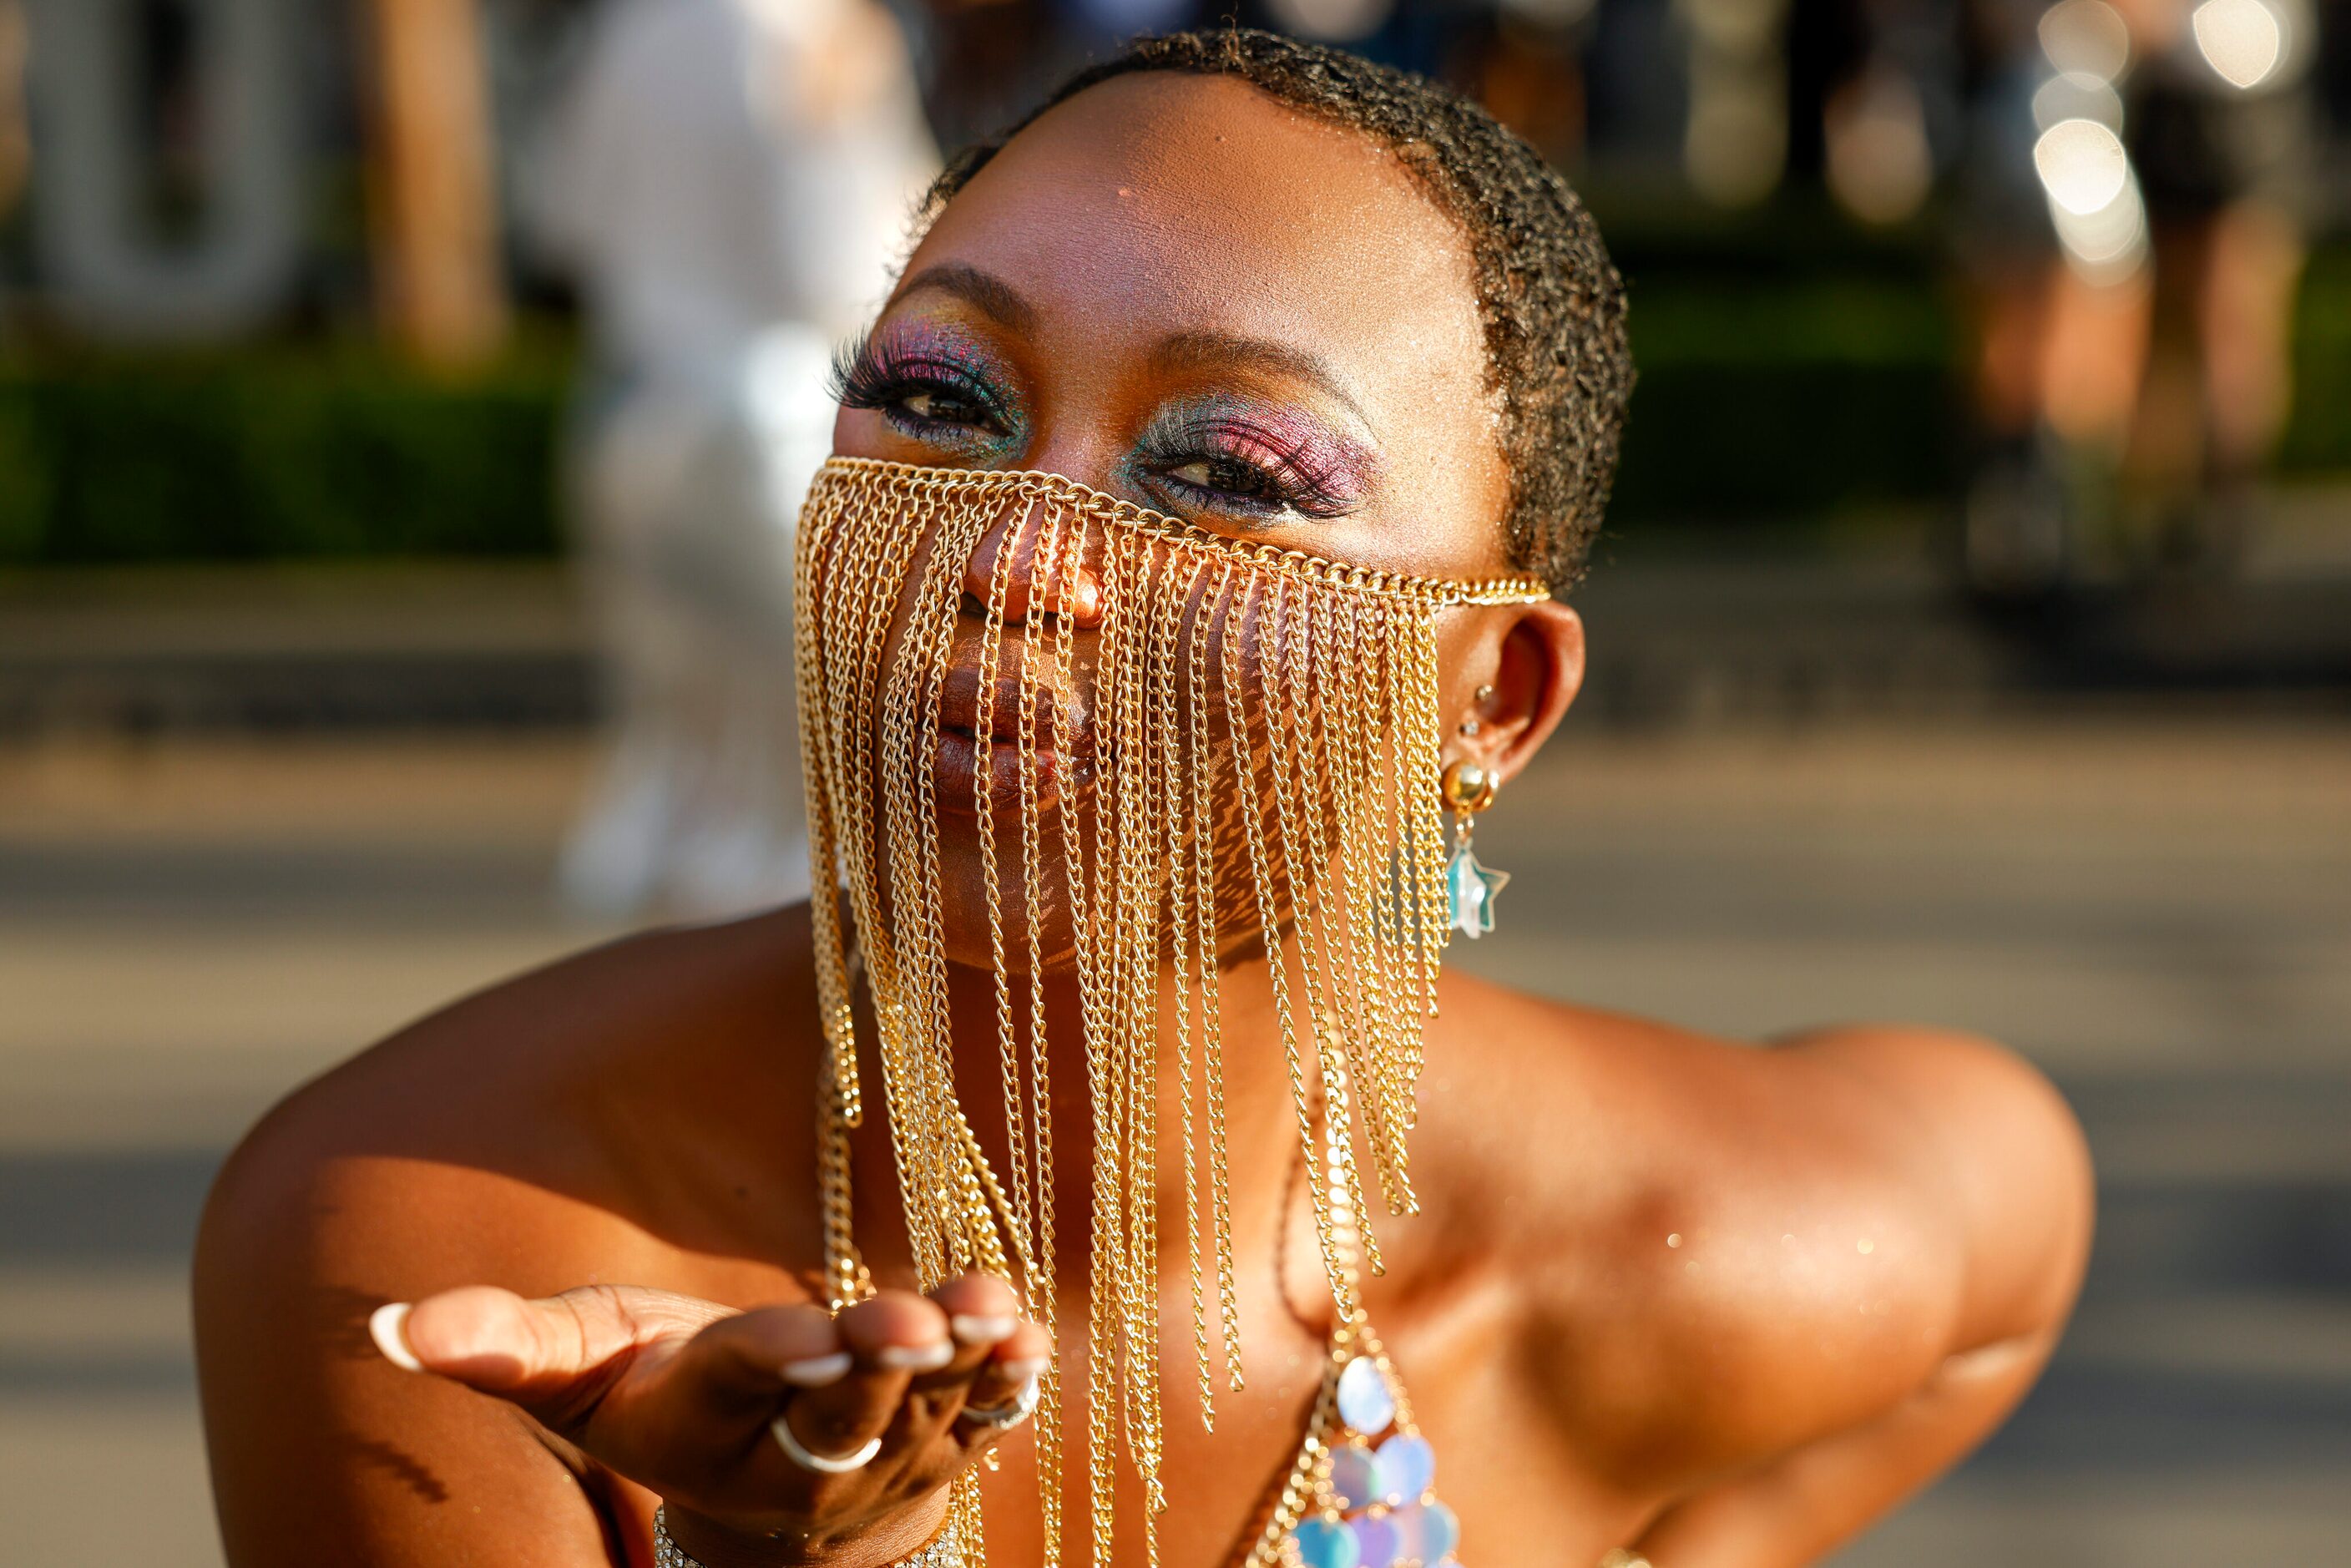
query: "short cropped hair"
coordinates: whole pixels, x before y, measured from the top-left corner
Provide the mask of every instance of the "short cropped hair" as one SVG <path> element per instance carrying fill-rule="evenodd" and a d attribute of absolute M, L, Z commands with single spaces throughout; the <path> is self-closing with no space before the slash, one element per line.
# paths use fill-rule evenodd
<path fill-rule="evenodd" d="M 1592 217 L 1562 177 L 1535 150 L 1474 103 L 1437 83 L 1330 47 L 1257 30 L 1230 28 L 1138 39 L 1115 56 L 1079 72 L 1009 131 L 952 159 L 928 194 L 925 215 L 933 217 L 1011 138 L 1049 110 L 1098 83 L 1125 75 L 1158 71 L 1238 78 L 1283 104 L 1374 138 L 1393 152 L 1469 241 L 1489 361 L 1489 384 L 1502 399 L 1501 441 L 1512 490 L 1503 524 L 1510 563 L 1563 591 L 1581 579 L 1613 482 L 1634 374 L 1626 335 L 1625 290 Z"/>

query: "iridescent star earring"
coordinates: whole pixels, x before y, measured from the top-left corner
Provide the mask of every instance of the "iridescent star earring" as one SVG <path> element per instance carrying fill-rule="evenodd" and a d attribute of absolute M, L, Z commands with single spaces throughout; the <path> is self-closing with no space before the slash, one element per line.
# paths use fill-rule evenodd
<path fill-rule="evenodd" d="M 1447 870 L 1451 929 L 1473 940 L 1494 930 L 1493 901 L 1510 880 L 1510 874 L 1487 869 L 1477 860 L 1472 848 L 1472 819 L 1493 802 L 1497 787 L 1492 772 L 1482 764 L 1466 758 L 1454 761 L 1444 769 L 1440 782 L 1441 796 L 1455 815 L 1454 838 Z"/>

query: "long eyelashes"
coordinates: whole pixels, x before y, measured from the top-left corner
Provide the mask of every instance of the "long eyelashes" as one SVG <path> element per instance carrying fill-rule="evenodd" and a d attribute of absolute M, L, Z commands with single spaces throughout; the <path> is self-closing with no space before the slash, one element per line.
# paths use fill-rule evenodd
<path fill-rule="evenodd" d="M 1017 429 L 1017 421 L 982 371 L 952 346 L 906 346 L 865 336 L 841 347 L 834 356 L 830 377 L 831 394 L 844 407 L 877 411 L 901 430 L 920 438 L 944 441 L 957 446 L 1001 441 Z"/>
<path fill-rule="evenodd" d="M 1163 486 L 1188 497 L 1264 517 L 1288 510 L 1308 517 L 1324 518 L 1343 515 L 1357 505 L 1346 465 L 1311 435 L 1267 429 L 1238 414 L 1196 414 L 1154 423 L 1139 441 L 1134 464 Z"/>
<path fill-rule="evenodd" d="M 1353 512 L 1363 501 L 1365 459 L 1298 414 L 1224 393 L 1164 408 L 1139 436 L 1124 466 L 1132 480 L 1179 511 L 1210 511 L 1259 526 L 1290 518 L 1325 519 Z M 834 355 L 829 380 L 831 395 L 844 408 L 874 411 L 899 434 L 975 461 L 995 461 L 1018 443 L 1027 423 L 993 361 L 957 340 L 893 325 L 841 346 Z"/>

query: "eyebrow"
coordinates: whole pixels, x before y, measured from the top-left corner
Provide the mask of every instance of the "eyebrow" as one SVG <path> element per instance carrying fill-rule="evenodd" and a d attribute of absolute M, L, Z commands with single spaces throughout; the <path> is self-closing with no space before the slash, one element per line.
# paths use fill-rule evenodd
<path fill-rule="evenodd" d="M 1179 333 L 1162 340 L 1153 357 L 1162 368 L 1241 368 L 1266 371 L 1294 377 L 1313 385 L 1340 403 L 1367 428 L 1372 423 L 1341 379 L 1320 356 L 1309 350 L 1273 340 L 1207 330 Z"/>
<path fill-rule="evenodd" d="M 1031 330 L 1036 324 L 1036 311 L 1024 296 L 1000 277 L 964 263 L 944 263 L 925 268 L 907 279 L 897 293 L 900 299 L 921 291 L 940 292 L 969 303 L 998 323 L 1017 330 Z"/>
<path fill-rule="evenodd" d="M 1205 329 L 1175 334 L 1160 341 L 1153 359 L 1162 368 L 1253 369 L 1288 375 L 1306 382 L 1326 393 L 1368 428 L 1371 423 L 1345 384 L 1322 357 L 1307 350 L 1265 339 Z M 906 278 L 894 298 L 901 299 L 920 292 L 937 292 L 967 302 L 1000 324 L 1017 331 L 1033 331 L 1038 320 L 1036 308 L 1016 288 L 1001 277 L 967 263 L 950 262 L 928 267 Z"/>

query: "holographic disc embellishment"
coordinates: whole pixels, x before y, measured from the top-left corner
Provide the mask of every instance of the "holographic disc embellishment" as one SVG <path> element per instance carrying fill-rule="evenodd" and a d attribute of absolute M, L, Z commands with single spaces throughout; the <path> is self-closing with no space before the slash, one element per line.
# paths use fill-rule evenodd
<path fill-rule="evenodd" d="M 1378 1458 L 1371 1449 L 1358 1442 L 1337 1448 L 1332 1455 L 1330 1482 L 1332 1503 L 1343 1512 L 1356 1512 L 1375 1502 L 1387 1502 L 1387 1489 Z"/>
<path fill-rule="evenodd" d="M 1434 1495 L 1434 1448 L 1401 1416 L 1396 1393 L 1378 1354 L 1357 1354 L 1339 1373 L 1335 1400 L 1340 1429 L 1334 1430 L 1311 1509 L 1292 1530 L 1285 1560 L 1298 1568 L 1460 1568 L 1452 1555 L 1460 1540 L 1458 1517 Z"/>
<path fill-rule="evenodd" d="M 1369 1356 L 1358 1356 L 1348 1364 L 1340 1376 L 1337 1396 L 1338 1413 L 1346 1426 L 1360 1434 L 1373 1437 L 1388 1427 L 1395 1417 L 1395 1400 L 1377 1361 Z"/>
<path fill-rule="evenodd" d="M 1309 1518 L 1299 1522 L 1292 1533 L 1303 1568 L 1359 1568 L 1359 1548 L 1354 1535 L 1344 1523 L 1323 1518 Z"/>
<path fill-rule="evenodd" d="M 1433 1485 L 1435 1460 L 1434 1450 L 1426 1438 L 1416 1434 L 1397 1434 L 1381 1445 L 1377 1450 L 1378 1472 L 1384 1491 L 1380 1500 L 1393 1508 L 1420 1500 Z"/>

